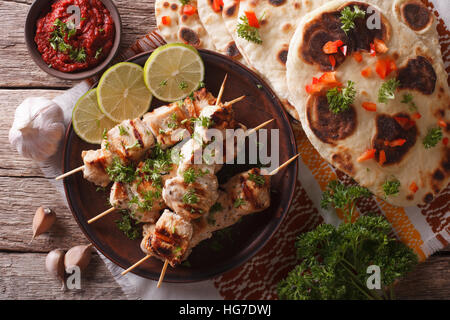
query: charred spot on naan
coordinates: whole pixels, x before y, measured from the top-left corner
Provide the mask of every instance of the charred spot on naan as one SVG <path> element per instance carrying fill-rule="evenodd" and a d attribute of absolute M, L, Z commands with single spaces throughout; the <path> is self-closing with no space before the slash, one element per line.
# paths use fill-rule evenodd
<path fill-rule="evenodd" d="M 172 9 L 170 10 L 176 11 L 178 9 L 178 5 L 176 3 L 172 3 L 170 7 Z"/>
<path fill-rule="evenodd" d="M 277 54 L 277 60 L 281 65 L 286 66 L 289 45 L 283 45 L 283 49 L 280 50 Z"/>
<path fill-rule="evenodd" d="M 312 131 L 317 137 L 321 141 L 328 144 L 335 145 L 335 142 L 341 140 L 345 139 L 354 133 L 357 125 L 357 119 L 356 112 L 353 106 L 346 110 L 337 114 L 330 111 L 326 95 L 313 95 L 308 99 L 306 108 L 308 124 Z"/>
<path fill-rule="evenodd" d="M 336 164 L 338 168 L 348 174 L 353 175 L 354 175 L 354 168 L 351 154 L 346 150 L 340 150 L 340 151 L 332 155 L 332 161 Z"/>
<path fill-rule="evenodd" d="M 224 8 L 224 10 L 223 11 L 225 16 L 229 18 L 236 17 L 237 17 L 237 10 L 239 1 L 235 1 L 231 6 Z"/>
<path fill-rule="evenodd" d="M 232 41 L 228 43 L 225 50 L 226 55 L 233 58 L 236 58 L 241 56 L 239 49 L 237 47 L 235 42 L 233 41 Z"/>
<path fill-rule="evenodd" d="M 433 15 L 424 4 L 420 1 L 416 1 L 412 0 L 414 1 L 409 1 L 402 4 L 400 8 L 400 14 L 403 20 L 412 30 L 417 31 L 421 31 L 425 29 L 433 23 Z"/>
<path fill-rule="evenodd" d="M 381 22 L 381 28 L 369 29 L 367 26 L 370 15 L 366 13 L 366 17 L 355 19 L 355 28 L 351 30 L 346 34 L 342 28 L 342 24 L 340 18 L 340 11 L 349 6 L 352 8 L 356 5 L 362 10 L 368 12 L 369 4 L 358 2 L 350 2 L 341 7 L 337 11 L 327 12 L 323 13 L 309 23 L 305 25 L 303 33 L 303 41 L 299 48 L 299 57 L 309 64 L 317 65 L 321 71 L 331 71 L 339 67 L 352 52 L 361 51 L 370 51 L 370 47 L 374 40 L 377 39 L 387 42 L 390 37 L 390 27 L 385 17 L 380 12 Z M 323 48 L 326 43 L 330 41 L 336 41 L 341 40 L 347 47 L 347 51 L 346 56 L 340 51 L 332 55 L 335 61 L 334 67 L 330 60 L 330 55 L 323 52 Z"/>
<path fill-rule="evenodd" d="M 286 3 L 286 0 L 270 0 L 268 1 L 270 5 L 277 7 L 278 7 Z"/>
<path fill-rule="evenodd" d="M 385 152 L 386 160 L 383 164 L 383 166 L 397 164 L 399 164 L 407 153 L 415 144 L 417 139 L 418 131 L 415 123 L 411 121 L 409 115 L 405 113 L 399 113 L 393 116 L 383 114 L 379 114 L 376 119 L 376 134 L 373 140 L 373 149 L 376 149 L 375 158 L 378 163 L 380 160 L 380 154 L 382 150 Z M 395 118 L 406 118 L 410 121 L 408 126 L 402 127 Z M 389 145 L 389 143 L 401 139 L 406 141 L 401 145 L 393 147 Z"/>
<path fill-rule="evenodd" d="M 431 95 L 435 90 L 437 76 L 433 67 L 430 61 L 426 58 L 422 56 L 418 56 L 413 59 L 409 59 L 406 66 L 399 68 L 398 73 L 397 79 L 400 83 L 399 89 L 409 89 L 418 91 L 426 95 Z"/>
<path fill-rule="evenodd" d="M 191 29 L 186 27 L 182 27 L 179 32 L 179 38 L 183 40 L 186 44 L 189 44 L 195 47 L 198 47 L 200 44 L 200 39 L 198 35 L 195 31 Z"/>
<path fill-rule="evenodd" d="M 168 2 L 164 2 L 163 5 L 164 8 L 168 8 L 170 5 L 170 3 Z"/>

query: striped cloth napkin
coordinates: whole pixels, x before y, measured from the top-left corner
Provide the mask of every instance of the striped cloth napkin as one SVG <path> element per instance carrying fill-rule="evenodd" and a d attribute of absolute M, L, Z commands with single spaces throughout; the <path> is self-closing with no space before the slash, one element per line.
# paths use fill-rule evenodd
<path fill-rule="evenodd" d="M 342 219 L 335 211 L 321 209 L 320 205 L 321 195 L 330 180 L 339 179 L 347 183 L 352 183 L 352 179 L 328 164 L 313 147 L 302 130 L 300 124 L 292 121 L 298 149 L 301 156 L 299 163 L 299 175 L 292 207 L 278 231 L 263 249 L 249 261 L 242 266 L 212 280 L 190 284 L 164 284 L 161 289 L 156 289 L 155 282 L 131 274 L 120 276 L 122 269 L 115 265 L 100 254 L 109 269 L 128 297 L 133 299 L 276 299 L 276 285 L 296 264 L 294 243 L 298 234 L 312 230 L 321 223 L 339 224 Z M 385 215 L 391 224 L 395 235 L 417 253 L 421 261 L 450 243 L 450 185 L 431 203 L 415 207 L 403 208 L 395 207 L 377 198 L 365 199 L 358 204 L 360 214 L 371 212 Z M 158 31 L 153 30 L 120 55 L 117 61 L 123 61 L 137 54 L 154 49 L 165 43 Z M 54 100 L 63 108 L 69 123 L 72 108 L 76 101 L 97 79 L 88 79 Z M 440 42 L 446 67 L 450 69 L 450 34 L 443 20 L 439 19 Z M 439 18 L 439 12 L 449 26 L 450 7 L 448 2 L 439 0 L 426 3 Z M 57 167 L 61 160 L 41 167 L 45 173 L 52 176 L 61 171 Z M 62 183 L 54 184 L 63 193 Z"/>

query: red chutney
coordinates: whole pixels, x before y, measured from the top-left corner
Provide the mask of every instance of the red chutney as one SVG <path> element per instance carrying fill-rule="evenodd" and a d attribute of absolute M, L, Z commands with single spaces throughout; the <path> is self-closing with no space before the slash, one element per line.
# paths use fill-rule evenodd
<path fill-rule="evenodd" d="M 74 72 L 92 68 L 97 65 L 107 57 L 113 45 L 115 34 L 114 22 L 110 14 L 101 1 L 97 0 L 57 0 L 53 4 L 49 13 L 41 17 L 37 22 L 37 27 L 35 41 L 44 61 L 51 67 L 63 72 Z M 66 10 L 71 6 L 78 6 L 80 9 L 81 17 L 79 25 L 76 30 L 71 30 L 69 18 L 75 13 Z"/>

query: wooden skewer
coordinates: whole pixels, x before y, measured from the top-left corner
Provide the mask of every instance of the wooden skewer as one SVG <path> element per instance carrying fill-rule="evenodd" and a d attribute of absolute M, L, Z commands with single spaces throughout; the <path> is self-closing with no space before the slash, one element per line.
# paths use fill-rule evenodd
<path fill-rule="evenodd" d="M 224 90 L 225 85 L 227 80 L 228 74 L 226 74 L 221 86 L 221 88 L 220 88 L 218 96 L 217 95 L 216 106 L 218 106 L 220 104 L 221 100 Z"/>
<path fill-rule="evenodd" d="M 81 166 L 68 172 L 61 175 L 55 178 L 55 180 L 59 180 L 64 179 L 64 178 L 80 171 L 84 170 L 85 166 L 83 166 L 85 165 Z"/>
<path fill-rule="evenodd" d="M 93 218 L 89 220 L 88 219 L 88 224 L 90 224 L 107 215 L 115 211 L 117 209 L 114 207 L 111 208 L 101 213 Z"/>
<path fill-rule="evenodd" d="M 244 99 L 245 98 L 247 97 L 244 95 L 242 96 L 237 98 L 231 101 L 227 102 L 223 105 L 228 106 L 229 106 L 234 104 Z"/>
<path fill-rule="evenodd" d="M 157 285 L 157 288 L 160 288 L 162 282 L 164 278 L 168 265 L 169 261 L 166 259 L 163 267 L 161 271 L 160 277 Z"/>
<path fill-rule="evenodd" d="M 297 155 L 293 157 L 277 168 L 267 175 L 274 175 L 276 174 L 281 170 L 287 166 L 292 162 L 297 159 L 300 155 L 301 154 L 297 154 Z"/>
<path fill-rule="evenodd" d="M 151 257 L 153 255 L 148 255 L 146 256 L 140 260 L 130 267 L 121 273 L 122 276 L 126 275 L 127 273 L 131 271 L 135 268 L 137 267 Z"/>
<path fill-rule="evenodd" d="M 246 136 L 249 136 L 260 129 L 264 127 L 275 120 L 276 119 L 273 119 L 269 120 L 261 124 L 256 127 L 251 129 L 246 132 Z"/>

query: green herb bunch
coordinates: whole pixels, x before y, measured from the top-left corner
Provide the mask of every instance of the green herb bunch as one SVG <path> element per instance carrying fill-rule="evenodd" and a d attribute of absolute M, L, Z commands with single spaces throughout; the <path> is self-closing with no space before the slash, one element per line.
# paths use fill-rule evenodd
<path fill-rule="evenodd" d="M 86 58 L 85 48 L 75 48 L 71 45 L 66 42 L 65 39 L 69 39 L 76 34 L 76 29 L 74 25 L 65 23 L 59 19 L 55 19 L 54 24 L 55 27 L 53 32 L 51 34 L 51 38 L 49 39 L 51 47 L 55 50 L 68 54 L 73 61 L 78 62 L 85 62 Z"/>
<path fill-rule="evenodd" d="M 416 254 L 404 244 L 390 237 L 391 227 L 388 221 L 382 216 L 367 215 L 359 218 L 353 223 L 342 223 L 338 228 L 328 224 L 322 224 L 314 230 L 300 235 L 296 240 L 297 257 L 300 262 L 278 286 L 278 294 L 280 299 L 304 300 L 330 299 L 384 299 L 393 298 L 392 284 L 414 268 L 418 261 Z M 342 208 L 347 210 L 354 207 L 354 202 L 359 194 L 363 196 L 368 194 L 360 188 L 349 187 L 345 189 L 340 183 L 334 183 L 328 193 L 324 197 L 323 204 Z M 368 290 L 366 283 L 369 276 L 366 269 L 372 265 L 380 266 L 382 290 Z"/>
<path fill-rule="evenodd" d="M 248 20 L 248 18 L 244 15 L 239 17 L 240 21 L 237 26 L 237 32 L 238 36 L 249 41 L 253 42 L 257 44 L 262 44 L 262 40 L 260 36 L 258 28 L 250 26 Z"/>
<path fill-rule="evenodd" d="M 327 91 L 327 98 L 330 111 L 331 111 L 335 114 L 348 110 L 354 101 L 356 95 L 356 91 L 354 87 L 354 81 L 348 81 L 347 86 L 348 87 L 342 88 L 335 87 Z"/>

